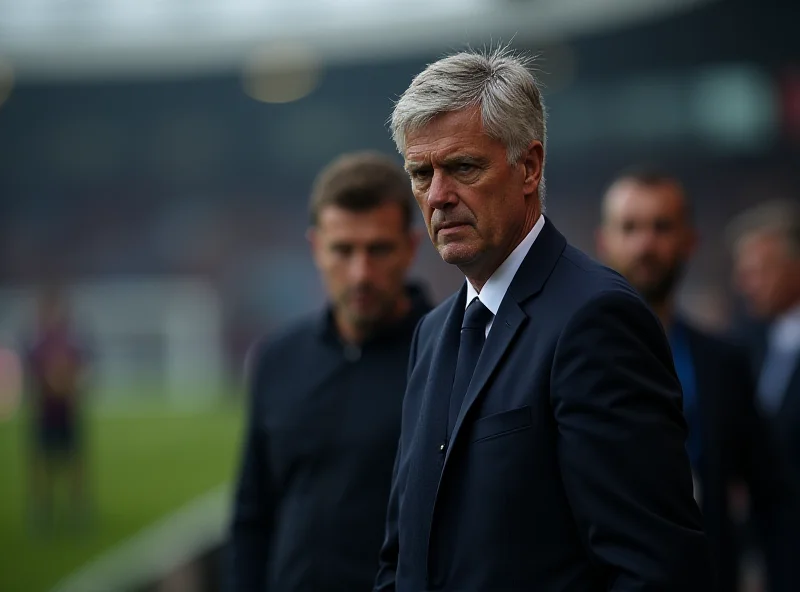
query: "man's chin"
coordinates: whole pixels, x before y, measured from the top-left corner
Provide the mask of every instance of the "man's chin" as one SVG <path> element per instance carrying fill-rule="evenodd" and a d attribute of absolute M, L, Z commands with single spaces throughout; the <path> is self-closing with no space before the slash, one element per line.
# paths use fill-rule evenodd
<path fill-rule="evenodd" d="M 350 309 L 348 316 L 352 324 L 357 327 L 364 328 L 369 328 L 374 326 L 380 324 L 386 315 L 384 311 L 377 308 L 364 308 Z"/>
<path fill-rule="evenodd" d="M 441 245 L 437 245 L 437 249 L 443 261 L 449 264 L 461 267 L 468 265 L 475 260 L 476 256 L 475 249 L 461 243 L 452 242 Z"/>

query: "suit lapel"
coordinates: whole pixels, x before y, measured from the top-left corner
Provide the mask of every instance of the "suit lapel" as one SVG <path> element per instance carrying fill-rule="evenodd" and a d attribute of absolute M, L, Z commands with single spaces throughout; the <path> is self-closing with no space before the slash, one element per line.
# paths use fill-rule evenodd
<path fill-rule="evenodd" d="M 449 458 L 470 409 L 479 397 L 528 318 L 519 304 L 541 291 L 566 245 L 566 239 L 547 221 L 516 274 L 501 304 L 493 323 L 460 410 L 438 474 L 433 482 L 434 488 L 432 492 L 425 491 L 425 502 L 430 501 L 423 509 L 421 516 L 431 518 L 425 521 L 426 558 L 430 563 L 431 534 L 435 507 Z M 466 296 L 466 285 L 464 285 L 449 314 L 434 358 L 436 366 L 432 371 L 424 406 L 436 410 L 429 416 L 437 423 L 426 423 L 423 430 L 437 435 L 445 433 L 449 409 L 448 395 L 452 389 L 459 344 L 460 326 L 463 318 Z M 421 450 L 416 456 L 424 457 L 426 453 Z"/>
<path fill-rule="evenodd" d="M 457 418 L 450 441 L 445 459 L 446 464 L 466 416 L 479 397 L 517 335 L 528 319 L 520 304 L 538 293 L 543 287 L 566 245 L 566 240 L 547 219 L 539 236 L 524 259 L 511 284 L 502 302 L 494 320 Z"/>
<path fill-rule="evenodd" d="M 510 299 L 505 298 L 492 325 L 492 328 L 488 336 L 455 423 L 445 459 L 445 464 L 449 458 L 452 448 L 452 444 L 458 435 L 467 413 L 476 400 L 516 336 L 528 318 L 516 302 Z"/>
<path fill-rule="evenodd" d="M 456 367 L 460 337 L 460 329 L 464 314 L 466 294 L 466 283 L 454 300 L 436 344 L 433 354 L 431 368 L 425 391 L 421 409 L 420 428 L 417 432 L 426 437 L 430 437 L 439 442 L 443 442 L 446 435 L 449 406 L 449 394 L 452 389 Z"/>

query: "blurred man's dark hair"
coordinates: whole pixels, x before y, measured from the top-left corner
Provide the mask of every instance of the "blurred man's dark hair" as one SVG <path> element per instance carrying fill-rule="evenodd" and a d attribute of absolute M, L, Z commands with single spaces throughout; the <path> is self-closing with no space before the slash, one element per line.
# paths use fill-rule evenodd
<path fill-rule="evenodd" d="M 395 203 L 402 208 L 406 225 L 409 229 L 412 224 L 412 211 L 413 197 L 408 176 L 400 165 L 389 157 L 379 153 L 366 151 L 342 155 L 322 170 L 315 180 L 312 190 L 310 204 L 311 225 L 316 225 L 321 211 L 326 207 L 333 206 L 356 212 L 369 210 L 388 203 Z"/>
<path fill-rule="evenodd" d="M 684 211 L 687 221 L 691 221 L 693 216 L 692 207 L 687 191 L 683 184 L 676 175 L 660 165 L 654 164 L 639 164 L 627 167 L 618 172 L 608 184 L 607 189 L 622 181 L 630 181 L 645 187 L 657 187 L 667 185 L 672 185 L 676 187 L 683 197 Z M 600 217 L 605 218 L 605 211 L 603 210 Z"/>

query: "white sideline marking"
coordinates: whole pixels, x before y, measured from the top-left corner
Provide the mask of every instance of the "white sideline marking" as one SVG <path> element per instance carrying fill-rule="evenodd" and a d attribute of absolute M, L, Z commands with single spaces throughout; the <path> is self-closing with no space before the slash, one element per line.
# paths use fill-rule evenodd
<path fill-rule="evenodd" d="M 228 485 L 212 490 L 193 500 L 180 509 L 135 534 L 68 576 L 53 588 L 50 592 L 98 592 L 121 591 L 147 584 L 207 550 L 224 539 L 230 503 L 230 489 Z"/>

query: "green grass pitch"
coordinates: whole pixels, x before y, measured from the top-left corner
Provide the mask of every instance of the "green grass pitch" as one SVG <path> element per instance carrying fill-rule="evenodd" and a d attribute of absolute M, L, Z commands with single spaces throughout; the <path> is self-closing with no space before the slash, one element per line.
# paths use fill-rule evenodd
<path fill-rule="evenodd" d="M 241 410 L 233 405 L 220 405 L 201 411 L 183 412 L 171 411 L 163 406 L 151 404 L 144 408 L 120 414 L 87 413 L 87 441 L 90 447 L 90 480 L 95 508 L 93 521 L 85 533 L 70 532 L 62 516 L 54 533 L 48 536 L 33 534 L 28 527 L 25 514 L 27 487 L 25 422 L 22 414 L 0 421 L 0 589 L 4 592 L 45 592 L 63 578 L 105 550 L 203 493 L 232 479 L 237 467 L 242 421 Z M 65 498 L 61 503 L 62 513 L 67 507 Z"/>

